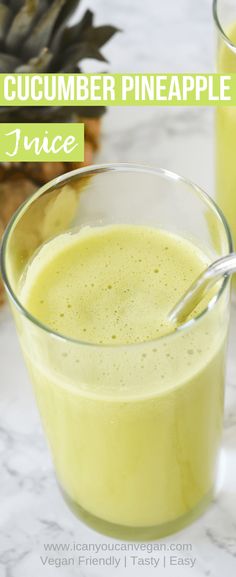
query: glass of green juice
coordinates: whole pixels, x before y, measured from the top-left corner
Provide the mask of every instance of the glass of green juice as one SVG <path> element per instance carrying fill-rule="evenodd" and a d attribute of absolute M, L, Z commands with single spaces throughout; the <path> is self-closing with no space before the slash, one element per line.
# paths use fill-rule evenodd
<path fill-rule="evenodd" d="M 61 177 L 46 185 L 29 199 L 15 214 L 4 236 L 1 256 L 2 274 L 15 320 L 24 357 L 32 381 L 44 428 L 50 447 L 59 485 L 67 502 L 76 515 L 100 532 L 122 539 L 153 539 L 175 532 L 199 516 L 210 502 L 214 494 L 223 418 L 225 353 L 229 315 L 229 279 L 225 278 L 182 326 L 173 326 L 168 321 L 168 313 L 193 280 L 210 262 L 232 251 L 231 235 L 223 215 L 211 199 L 194 184 L 171 172 L 139 165 L 115 164 L 84 168 Z"/>
<path fill-rule="evenodd" d="M 227 219 L 231 229 L 234 245 L 236 245 L 236 171 L 235 154 L 236 132 L 236 107 L 219 106 L 216 110 L 216 194 L 217 200 Z M 217 72 L 224 74 L 236 73 L 236 4 L 235 0 L 213 0 L 213 16 L 217 32 Z M 233 278 L 233 287 L 236 288 L 236 282 Z"/>

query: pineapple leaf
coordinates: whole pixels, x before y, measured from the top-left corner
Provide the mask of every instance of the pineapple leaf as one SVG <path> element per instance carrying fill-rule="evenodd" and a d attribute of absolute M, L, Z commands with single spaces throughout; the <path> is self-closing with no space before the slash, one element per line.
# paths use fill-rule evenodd
<path fill-rule="evenodd" d="M 16 73 L 25 73 L 46 72 L 48 69 L 52 60 L 53 56 L 49 51 L 47 48 L 44 48 L 37 57 L 35 57 L 29 60 L 27 64 L 19 66 L 16 69 Z"/>
<path fill-rule="evenodd" d="M 15 12 L 22 8 L 22 7 L 24 4 L 24 0 L 5 0 L 5 2 L 4 3 L 9 5 L 13 12 Z"/>
<path fill-rule="evenodd" d="M 4 53 L 0 53 L 0 73 L 5 73 L 14 71 L 17 66 L 20 65 L 20 59 L 12 55 L 8 55 Z"/>
<path fill-rule="evenodd" d="M 12 15 L 10 8 L 6 5 L 1 3 L 0 6 L 0 41 L 3 41 L 5 37 L 7 31 L 10 24 L 11 19 Z"/>
<path fill-rule="evenodd" d="M 79 63 L 82 59 L 88 58 L 106 62 L 106 59 L 100 51 L 101 47 L 108 41 L 117 30 L 114 26 L 93 27 L 93 13 L 88 9 L 79 22 L 77 18 L 74 25 L 67 25 L 68 18 L 77 10 L 81 0 L 0 0 L 0 72 L 66 72 L 76 73 L 80 72 Z M 101 116 L 105 112 L 105 107 L 94 107 L 84 108 L 73 106 L 69 108 L 57 107 L 13 107 L 5 109 L 0 107 L 0 121 L 23 121 L 29 122 L 37 120 L 49 122 L 61 122 L 69 119 L 76 120 L 78 115 L 96 117 Z"/>
<path fill-rule="evenodd" d="M 87 10 L 80 22 L 73 26 L 65 28 L 60 37 L 57 38 L 57 48 L 56 53 L 63 54 L 63 58 L 55 56 L 52 66 L 56 70 L 61 70 L 61 63 L 64 71 L 66 70 L 72 72 L 73 66 L 77 66 L 78 61 L 87 58 L 93 58 L 105 62 L 107 61 L 98 49 L 106 43 L 118 30 L 118 29 L 112 26 L 103 26 L 95 28 L 93 26 L 93 13 L 89 10 Z M 85 43 L 89 49 L 84 56 L 84 47 Z M 52 46 L 53 50 L 55 51 L 56 44 L 53 41 Z M 79 46 L 83 45 L 80 53 Z M 74 58 L 76 52 L 77 60 Z M 64 64 L 67 60 L 68 65 Z"/>
<path fill-rule="evenodd" d="M 50 0 L 39 0 L 38 7 L 38 16 L 40 16 L 49 8 L 50 4 Z"/>
<path fill-rule="evenodd" d="M 95 27 L 91 27 L 88 29 L 81 35 L 84 41 L 88 41 L 87 42 L 92 44 L 98 48 L 102 47 L 105 43 L 109 41 L 114 34 L 119 31 L 119 29 L 113 26 L 108 25 L 104 25 L 104 26 Z"/>
<path fill-rule="evenodd" d="M 6 43 L 6 47 L 12 51 L 17 50 L 22 44 L 22 42 L 30 32 L 36 19 L 38 12 L 39 4 L 40 0 L 26 0 L 24 5 L 22 7 L 16 14 L 15 18 L 13 20 L 9 31 L 7 37 Z"/>
<path fill-rule="evenodd" d="M 35 27 L 34 32 L 26 41 L 24 45 L 24 52 L 26 55 L 35 56 L 39 53 L 42 48 L 46 47 L 49 43 L 54 26 L 62 8 L 68 0 L 54 0 L 51 4 L 46 12 L 42 16 L 37 23 Z"/>
<path fill-rule="evenodd" d="M 51 47 L 54 52 L 55 53 L 68 46 L 78 42 L 80 35 L 88 27 L 92 26 L 93 18 L 93 13 L 89 10 L 87 10 L 82 18 L 80 22 L 68 28 L 68 27 L 61 26 L 57 33 L 55 34 L 51 44 Z"/>
<path fill-rule="evenodd" d="M 86 58 L 91 59 L 95 59 L 103 62 L 107 62 L 106 58 L 102 55 L 96 47 L 86 42 L 82 43 L 81 42 L 74 45 L 67 50 L 64 55 L 64 58 L 60 66 L 60 70 L 64 72 L 70 72 L 71 68 L 76 66 L 78 62 Z"/>
<path fill-rule="evenodd" d="M 62 24 L 64 28 L 65 22 L 70 18 L 71 14 L 72 16 L 79 5 L 81 0 L 67 0 L 57 20 L 56 25 L 58 27 L 60 27 Z"/>

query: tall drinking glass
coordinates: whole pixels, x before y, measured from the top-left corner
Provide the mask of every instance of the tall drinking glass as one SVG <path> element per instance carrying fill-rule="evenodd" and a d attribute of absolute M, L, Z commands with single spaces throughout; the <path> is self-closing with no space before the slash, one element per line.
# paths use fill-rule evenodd
<path fill-rule="evenodd" d="M 30 313 L 22 303 L 21 288 L 28 270 L 32 272 L 35 255 L 41 258 L 53 238 L 70 233 L 70 239 L 82 229 L 122 225 L 134 225 L 161 229 L 189 241 L 205 253 L 210 262 L 232 250 L 230 234 L 223 216 L 212 200 L 196 186 L 177 175 L 164 170 L 133 165 L 117 164 L 81 169 L 53 181 L 34 194 L 16 213 L 5 234 L 2 249 L 2 272 L 16 324 L 23 353 L 32 381 L 43 424 L 54 462 L 59 485 L 68 504 L 79 517 L 99 531 L 118 537 L 132 539 L 156 538 L 178 530 L 198 516 L 212 500 L 214 489 L 222 428 L 224 388 L 225 349 L 229 314 L 229 279 L 222 280 L 217 293 L 197 316 L 172 332 L 152 341 L 102 345 L 68 337 L 53 330 Z M 175 282 L 173 278 L 166 278 L 166 286 Z"/>
<path fill-rule="evenodd" d="M 233 239 L 234 245 L 236 245 L 236 164 L 235 160 L 236 142 L 236 108 L 220 106 L 216 110 L 216 190 L 217 200 L 225 215 L 229 223 Z M 236 73 L 236 2 L 233 0 L 213 0 L 213 15 L 217 33 L 217 72 L 224 74 Z M 234 288 L 236 288 L 236 282 L 233 280 Z"/>

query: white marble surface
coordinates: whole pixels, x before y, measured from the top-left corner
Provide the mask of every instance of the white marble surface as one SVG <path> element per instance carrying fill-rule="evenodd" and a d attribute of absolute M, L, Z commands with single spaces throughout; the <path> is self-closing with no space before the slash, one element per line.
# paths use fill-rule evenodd
<path fill-rule="evenodd" d="M 139 557 L 160 557 L 159 567 L 137 565 L 132 567 L 132 552 L 126 554 L 127 569 L 124 565 L 126 553 L 103 551 L 93 555 L 84 552 L 86 558 L 109 559 L 110 555 L 120 560 L 119 566 L 76 566 L 79 553 L 72 550 L 75 543 L 81 543 L 106 546 L 114 541 L 96 534 L 74 518 L 63 502 L 56 485 L 50 458 L 41 428 L 30 385 L 19 349 L 12 320 L 7 310 L 1 311 L 0 319 L 0 577 L 56 577 L 114 577 L 157 575 L 164 577 L 223 577 L 234 577 L 236 572 L 236 373 L 234 344 L 236 337 L 236 310 L 232 309 L 232 326 L 227 375 L 226 414 L 223 441 L 223 460 L 221 468 L 221 486 L 216 500 L 202 518 L 183 531 L 163 541 L 167 548 L 172 544 L 190 544 L 193 551 L 139 552 Z M 213 70 L 214 39 L 209 0 L 96 0 L 82 3 L 81 9 L 87 5 L 96 6 L 97 22 L 112 21 L 125 31 L 105 49 L 115 71 L 194 71 Z M 104 122 L 103 145 L 98 157 L 98 161 L 138 161 L 168 167 L 189 177 L 213 194 L 213 132 L 212 111 L 204 109 L 186 109 L 124 108 L 109 110 Z M 45 551 L 45 544 L 69 544 L 65 557 L 74 559 L 75 565 L 57 567 L 41 561 L 48 557 L 55 559 L 63 556 L 63 552 Z M 193 568 L 169 565 L 170 554 L 179 557 L 191 557 L 196 560 Z"/>

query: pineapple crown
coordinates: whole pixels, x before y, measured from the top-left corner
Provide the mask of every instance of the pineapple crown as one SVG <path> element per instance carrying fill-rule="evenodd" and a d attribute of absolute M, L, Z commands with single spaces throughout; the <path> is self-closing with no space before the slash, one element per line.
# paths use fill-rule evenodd
<path fill-rule="evenodd" d="M 14 73 L 67 72 L 73 73 L 81 71 L 79 65 L 80 61 L 86 58 L 107 62 L 100 49 L 118 30 L 115 26 L 107 25 L 93 27 L 93 14 L 90 10 L 86 11 L 81 20 L 73 25 L 68 25 L 68 21 L 78 7 L 80 0 L 0 0 L 0 73 L 16 72 Z M 2 107 L 0 111 L 0 120 L 8 121 L 9 119 L 33 119 L 37 113 L 35 108 L 14 108 L 10 110 Z M 40 119 L 43 114 L 44 120 L 63 120 L 69 114 L 61 108 L 53 107 L 40 108 Z M 104 111 L 104 107 L 98 108 L 86 108 L 86 114 L 100 116 Z M 77 106 L 76 112 L 81 112 Z M 85 111 L 83 107 L 83 116 Z"/>

